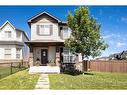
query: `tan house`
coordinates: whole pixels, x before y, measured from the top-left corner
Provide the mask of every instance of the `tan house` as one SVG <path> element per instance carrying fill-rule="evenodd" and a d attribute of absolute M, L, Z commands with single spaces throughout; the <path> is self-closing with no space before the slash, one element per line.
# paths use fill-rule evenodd
<path fill-rule="evenodd" d="M 41 64 L 39 65 L 44 66 L 46 66 L 51 63 L 50 62 L 54 60 L 54 61 L 58 67 L 60 64 L 61 63 L 74 63 L 75 61 L 75 55 L 70 52 L 70 49 L 68 49 L 64 47 L 64 43 L 65 39 L 69 37 L 71 32 L 71 31 L 67 26 L 66 22 L 63 22 L 54 16 L 46 12 L 43 12 L 35 16 L 28 20 L 28 25 L 30 26 L 31 30 L 31 41 L 26 42 L 26 43 L 30 48 L 30 57 L 29 62 L 30 60 L 30 66 L 36 66 L 36 62 L 39 61 L 40 61 Z M 79 56 L 79 59 L 81 59 L 81 56 Z"/>

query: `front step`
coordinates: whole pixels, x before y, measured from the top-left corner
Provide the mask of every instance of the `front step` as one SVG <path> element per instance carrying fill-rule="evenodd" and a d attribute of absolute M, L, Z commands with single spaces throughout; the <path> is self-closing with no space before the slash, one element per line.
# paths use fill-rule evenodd
<path fill-rule="evenodd" d="M 60 72 L 60 67 L 56 66 L 33 66 L 29 68 L 29 74 L 50 74 L 55 73 L 59 74 Z"/>

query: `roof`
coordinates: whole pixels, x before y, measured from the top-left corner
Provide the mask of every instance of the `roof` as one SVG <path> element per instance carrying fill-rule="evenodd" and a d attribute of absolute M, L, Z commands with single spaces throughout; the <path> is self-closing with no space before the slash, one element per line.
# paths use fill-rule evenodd
<path fill-rule="evenodd" d="M 59 45 L 63 46 L 64 44 L 64 42 L 63 41 L 51 40 L 34 40 L 25 42 L 28 46 L 30 45 L 43 46 L 47 46 L 56 45 L 54 46 Z"/>
<path fill-rule="evenodd" d="M 25 36 L 27 39 L 28 40 L 29 40 L 28 36 L 25 34 L 27 33 L 22 30 L 14 27 L 14 25 L 7 20 L 0 28 L 1 29 L 8 23 L 13 29 L 17 31 L 21 31 Z"/>
<path fill-rule="evenodd" d="M 42 43 L 53 42 L 59 42 L 57 43 L 61 42 L 65 42 L 61 40 L 62 41 L 56 40 L 33 40 L 31 41 L 26 41 L 29 43 L 37 43 L 44 42 Z"/>
<path fill-rule="evenodd" d="M 30 25 L 31 21 L 34 20 L 40 16 L 44 14 L 48 15 L 49 16 L 57 21 L 59 22 L 57 23 L 65 24 L 67 22 L 62 22 L 61 20 L 54 16 L 45 11 L 42 12 L 34 16 L 28 20 L 28 24 Z"/>
<path fill-rule="evenodd" d="M 27 33 L 22 30 L 17 28 L 16 29 L 17 31 L 21 31 L 25 36 L 27 39 L 28 41 L 29 39 L 27 34 L 25 34 Z"/>
<path fill-rule="evenodd" d="M 1 29 L 8 23 L 14 30 L 15 28 L 8 20 L 5 22 L 4 23 L 0 28 Z"/>

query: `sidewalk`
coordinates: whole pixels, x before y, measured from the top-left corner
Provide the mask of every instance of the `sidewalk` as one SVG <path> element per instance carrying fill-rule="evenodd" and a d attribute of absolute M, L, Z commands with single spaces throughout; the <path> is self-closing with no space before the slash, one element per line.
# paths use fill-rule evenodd
<path fill-rule="evenodd" d="M 35 87 L 35 89 L 49 89 L 49 81 L 48 74 L 41 74 Z"/>

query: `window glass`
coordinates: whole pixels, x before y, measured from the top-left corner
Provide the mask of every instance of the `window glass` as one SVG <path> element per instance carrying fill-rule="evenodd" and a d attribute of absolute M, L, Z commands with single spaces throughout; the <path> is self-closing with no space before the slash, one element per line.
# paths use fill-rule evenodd
<path fill-rule="evenodd" d="M 40 35 L 50 35 L 52 31 L 51 27 L 52 29 L 52 25 L 39 25 L 39 29 L 38 30 Z"/>
<path fill-rule="evenodd" d="M 63 63 L 74 63 L 75 59 L 75 55 L 73 54 L 72 53 L 70 49 L 64 48 L 63 49 Z"/>

